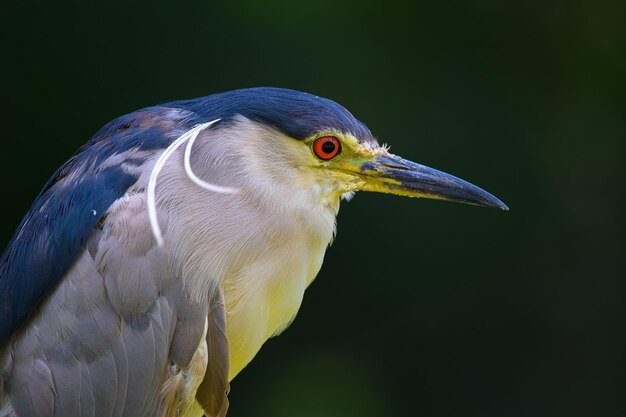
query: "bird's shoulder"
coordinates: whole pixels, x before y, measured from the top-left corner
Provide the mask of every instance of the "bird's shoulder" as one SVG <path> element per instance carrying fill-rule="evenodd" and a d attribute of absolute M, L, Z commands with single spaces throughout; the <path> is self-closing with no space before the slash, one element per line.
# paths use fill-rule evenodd
<path fill-rule="evenodd" d="M 154 415 L 160 407 L 173 416 L 196 404 L 195 396 L 197 390 L 199 404 L 208 412 L 227 408 L 228 364 L 224 303 L 218 290 L 212 298 L 194 300 L 182 286 L 182 270 L 154 240 L 145 210 L 146 194 L 136 191 L 140 181 L 123 197 L 115 201 L 108 210 L 106 220 L 96 227 L 87 244 L 59 283 L 39 305 L 26 326 L 11 338 L 6 350 L 0 350 L 0 383 L 4 380 L 9 389 L 5 392 L 0 391 L 0 402 L 5 398 L 11 412 L 21 415 L 51 415 L 55 409 L 57 414 L 69 416 L 105 415 L 116 416 Z M 206 370 L 213 371 L 205 378 Z"/>
<path fill-rule="evenodd" d="M 65 163 L 56 171 L 45 185 L 13 235 L 0 259 L 0 345 L 4 342 L 26 319 L 46 294 L 55 287 L 76 260 L 96 226 L 111 205 L 125 194 L 139 177 L 142 165 L 157 151 L 166 147 L 191 124 L 195 123 L 194 114 L 186 110 L 162 106 L 142 109 L 117 118 L 103 127 Z"/>

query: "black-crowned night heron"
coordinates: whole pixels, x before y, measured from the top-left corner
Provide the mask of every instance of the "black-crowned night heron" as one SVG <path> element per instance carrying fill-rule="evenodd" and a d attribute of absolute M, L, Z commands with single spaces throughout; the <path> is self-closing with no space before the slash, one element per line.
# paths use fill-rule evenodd
<path fill-rule="evenodd" d="M 460 179 L 395 156 L 377 142 L 368 129 L 337 103 L 309 94 L 278 88 L 253 88 L 150 107 L 116 119 L 103 128 L 51 177 L 20 225 L 0 260 L 0 416 L 201 416 L 223 416 L 227 411 L 229 383 L 249 362 L 267 339 L 282 332 L 296 315 L 305 289 L 319 272 L 326 249 L 333 237 L 340 198 L 361 190 L 454 201 L 505 209 L 505 205 L 492 195 Z"/>

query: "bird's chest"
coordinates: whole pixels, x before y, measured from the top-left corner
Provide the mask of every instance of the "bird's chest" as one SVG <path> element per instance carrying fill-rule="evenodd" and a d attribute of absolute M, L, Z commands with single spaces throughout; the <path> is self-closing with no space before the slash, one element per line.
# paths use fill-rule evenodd
<path fill-rule="evenodd" d="M 326 248 L 332 237 L 333 228 L 322 233 L 310 233 L 303 229 L 283 229 L 281 233 L 275 233 L 264 236 L 265 242 L 262 249 L 244 255 L 249 259 L 236 271 L 224 279 L 223 288 L 227 309 L 227 335 L 230 347 L 230 375 L 231 379 L 250 362 L 265 341 L 269 338 L 282 332 L 294 318 L 302 302 L 304 291 L 317 274 L 321 266 Z"/>

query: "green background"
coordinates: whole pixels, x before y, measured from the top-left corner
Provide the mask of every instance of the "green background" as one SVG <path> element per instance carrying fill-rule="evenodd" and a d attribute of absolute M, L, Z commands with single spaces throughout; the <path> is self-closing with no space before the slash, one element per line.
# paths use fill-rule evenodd
<path fill-rule="evenodd" d="M 4 2 L 0 7 L 2 65 L 2 209 L 0 244 L 5 244 L 48 176 L 102 125 L 119 115 L 166 100 L 191 98 L 229 89 L 265 85 L 295 88 L 331 98 L 346 106 L 397 154 L 459 176 L 489 190 L 511 207 L 510 213 L 453 204 L 362 193 L 339 211 L 337 238 L 293 325 L 279 338 L 270 340 L 253 362 L 232 383 L 230 416 L 359 416 L 617 416 L 626 414 L 625 284 L 626 24 L 623 1 L 444 1 L 440 2 L 352 1 L 257 1 L 181 2 L 171 1 L 38 1 Z"/>

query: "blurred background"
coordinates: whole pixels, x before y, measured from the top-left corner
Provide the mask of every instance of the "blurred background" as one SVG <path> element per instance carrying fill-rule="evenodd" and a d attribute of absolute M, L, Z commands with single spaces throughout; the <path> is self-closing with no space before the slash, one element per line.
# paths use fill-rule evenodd
<path fill-rule="evenodd" d="M 625 325 L 626 231 L 624 207 L 626 192 L 626 9 L 621 1 L 449 1 L 445 2 L 349 1 L 115 1 L 99 1 L 5 2 L 0 7 L 3 88 L 1 179 L 3 191 L 0 244 L 4 247 L 48 176 L 100 127 L 117 116 L 167 100 L 190 98 L 242 87 L 267 85 L 294 88 L 334 99 L 348 108 L 397 154 L 459 176 L 489 190 L 512 207 L 510 213 L 453 204 L 362 193 L 340 210 L 337 237 L 292 326 L 280 337 L 269 341 L 252 363 L 232 382 L 230 417 L 337 416 L 617 416 L 626 415 L 626 336 Z"/>

